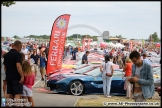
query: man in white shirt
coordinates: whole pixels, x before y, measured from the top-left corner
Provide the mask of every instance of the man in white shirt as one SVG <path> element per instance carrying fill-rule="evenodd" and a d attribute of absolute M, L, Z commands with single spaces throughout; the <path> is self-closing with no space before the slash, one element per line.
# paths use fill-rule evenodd
<path fill-rule="evenodd" d="M 149 64 L 151 64 L 150 60 L 147 58 L 147 54 L 145 52 L 143 55 L 143 62 L 145 62 Z"/>
<path fill-rule="evenodd" d="M 25 60 L 28 60 L 28 49 L 27 49 L 25 44 L 24 43 L 22 50 L 21 48 L 21 52 L 25 54 Z"/>

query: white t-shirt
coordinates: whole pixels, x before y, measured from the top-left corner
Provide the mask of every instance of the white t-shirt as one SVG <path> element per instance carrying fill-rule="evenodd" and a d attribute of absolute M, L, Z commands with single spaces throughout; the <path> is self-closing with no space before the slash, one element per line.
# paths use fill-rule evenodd
<path fill-rule="evenodd" d="M 134 92 L 134 96 L 137 96 L 142 94 L 142 90 L 141 86 L 137 81 L 135 84 Z M 143 66 L 139 67 L 136 66 L 135 76 L 138 78 L 140 78 L 140 72 L 142 68 L 142 67 Z"/>
<path fill-rule="evenodd" d="M 27 56 L 26 54 L 28 54 L 28 50 L 29 49 L 21 49 L 21 52 L 25 54 L 25 56 L 25 59 L 28 60 L 28 55 Z"/>
<path fill-rule="evenodd" d="M 123 51 L 124 56 L 126 56 L 126 51 Z"/>
<path fill-rule="evenodd" d="M 101 65 L 103 67 L 103 74 L 106 74 L 106 73 L 111 73 L 111 66 L 114 64 L 112 62 L 109 61 L 106 63 L 106 65 L 105 65 L 105 62 L 102 62 Z M 106 67 L 105 66 L 106 66 Z"/>

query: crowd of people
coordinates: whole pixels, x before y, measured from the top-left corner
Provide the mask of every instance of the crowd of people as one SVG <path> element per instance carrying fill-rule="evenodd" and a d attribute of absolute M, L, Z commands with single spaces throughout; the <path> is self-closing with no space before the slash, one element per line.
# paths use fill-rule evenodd
<path fill-rule="evenodd" d="M 135 102 L 145 102 L 147 99 L 152 98 L 153 94 L 154 96 L 154 85 L 153 72 L 152 68 L 150 64 L 141 59 L 141 56 L 139 52 L 137 51 L 132 51 L 129 56 L 126 57 L 125 63 L 123 68 L 123 72 L 125 72 L 124 78 L 125 77 L 126 77 L 124 89 L 127 91 L 126 95 L 127 99 L 134 98 Z M 112 65 L 113 64 L 110 60 L 110 55 L 105 55 L 105 61 L 101 63 L 100 71 L 104 74 L 102 74 L 103 84 L 103 91 L 105 96 L 109 98 L 110 96 L 111 83 L 113 74 L 114 73 L 114 69 Z"/>
<path fill-rule="evenodd" d="M 39 44 L 27 43 L 21 43 L 21 42 L 17 40 L 12 44 L 10 45 L 8 53 L 4 52 L 1 58 L 1 69 L 3 84 L 3 96 L 7 99 L 19 100 L 14 103 L 20 103 L 20 101 L 19 99 L 28 100 L 23 102 L 25 103 L 30 102 L 31 106 L 34 106 L 34 102 L 32 96 L 32 86 L 33 86 L 36 79 L 37 73 L 40 70 L 41 75 L 42 79 L 41 78 L 42 82 L 44 80 L 46 64 L 47 64 L 48 48 L 48 46 L 46 46 L 43 44 L 40 46 L 37 45 Z M 9 101 L 6 103 L 9 103 L 10 100 L 6 100 Z"/>
<path fill-rule="evenodd" d="M 33 86 L 36 79 L 36 77 L 39 71 L 40 71 L 41 75 L 41 79 L 43 82 L 47 63 L 49 45 L 45 45 L 43 44 L 39 45 L 36 43 L 22 43 L 19 41 L 15 41 L 14 43 L 10 45 L 9 50 L 9 52 L 3 54 L 1 58 L 1 68 L 3 84 L 3 89 L 4 97 L 6 98 L 10 98 L 14 99 L 15 98 L 19 99 L 22 98 L 27 100 L 32 103 L 32 106 L 34 106 L 34 102 L 32 96 L 32 86 Z M 124 69 L 123 70 L 125 73 L 124 77 L 126 77 L 124 89 L 127 91 L 126 95 L 127 99 L 132 98 L 134 98 L 136 102 L 142 102 L 146 101 L 146 99 L 150 98 L 154 95 L 153 74 L 152 68 L 150 64 L 150 61 L 147 59 L 147 55 L 144 49 L 140 49 L 132 51 L 127 50 L 129 49 L 113 48 L 100 48 L 102 49 L 104 54 L 105 60 L 101 63 L 100 70 L 102 72 L 103 86 L 103 92 L 106 97 L 111 97 L 110 95 L 111 83 L 114 71 L 113 64 L 118 64 L 120 69 Z M 64 58 L 69 55 L 71 55 L 71 60 L 76 60 L 76 53 L 81 51 L 81 49 L 76 47 L 69 46 L 65 46 L 64 51 L 63 58 Z M 90 52 L 89 51 L 85 51 L 85 53 L 82 58 L 82 63 L 80 64 L 88 64 L 88 56 Z"/>

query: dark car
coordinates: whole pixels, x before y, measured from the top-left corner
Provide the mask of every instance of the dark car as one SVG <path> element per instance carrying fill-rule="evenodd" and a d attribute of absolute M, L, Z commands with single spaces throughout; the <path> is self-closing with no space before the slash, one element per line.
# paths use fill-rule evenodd
<path fill-rule="evenodd" d="M 100 66 L 96 66 L 90 65 L 91 66 L 86 66 L 82 68 L 80 68 L 74 71 L 64 72 L 58 72 L 53 74 L 49 76 L 46 82 L 45 81 L 46 85 L 45 83 L 46 87 L 45 88 L 49 90 L 53 90 L 55 86 L 55 82 L 56 82 L 62 79 L 63 77 L 64 79 L 63 75 L 67 75 L 78 74 L 82 74 L 90 71 Z"/>
<path fill-rule="evenodd" d="M 51 89 L 51 84 L 53 84 L 53 89 L 55 92 L 59 92 L 68 93 L 74 95 L 80 95 L 84 93 L 86 94 L 89 93 L 103 93 L 103 88 L 102 73 L 100 72 L 100 68 L 96 68 L 91 71 L 83 73 L 84 74 L 64 74 L 60 75 L 57 81 L 52 80 L 50 81 L 48 82 L 47 87 L 50 87 Z M 122 70 L 118 69 L 116 69 L 113 76 L 112 80 L 111 89 L 110 93 L 114 95 L 126 95 L 126 90 L 124 90 L 124 86 L 125 78 L 122 78 L 123 75 Z M 50 82 L 50 84 L 48 83 Z"/>
<path fill-rule="evenodd" d="M 161 87 L 160 85 L 157 89 L 157 91 L 160 97 L 161 95 Z"/>

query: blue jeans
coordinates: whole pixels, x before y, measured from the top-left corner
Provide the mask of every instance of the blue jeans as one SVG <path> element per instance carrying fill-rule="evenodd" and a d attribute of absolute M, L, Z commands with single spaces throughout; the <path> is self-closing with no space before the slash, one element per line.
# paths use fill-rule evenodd
<path fill-rule="evenodd" d="M 110 95 L 111 84 L 112 78 L 112 77 L 105 76 L 104 78 L 103 76 L 103 91 L 104 95 Z"/>

